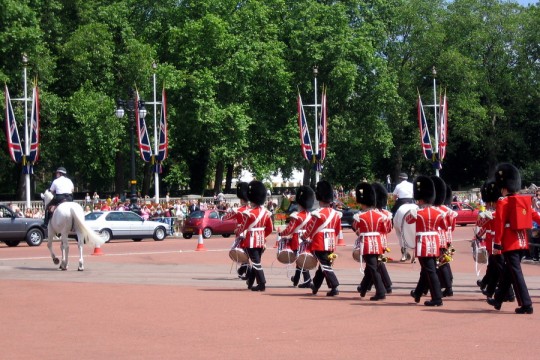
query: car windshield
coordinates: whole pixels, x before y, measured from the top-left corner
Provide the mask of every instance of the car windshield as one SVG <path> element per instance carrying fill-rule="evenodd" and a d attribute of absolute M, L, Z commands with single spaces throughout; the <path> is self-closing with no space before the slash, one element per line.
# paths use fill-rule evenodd
<path fill-rule="evenodd" d="M 194 211 L 196 212 L 192 212 L 189 216 L 189 218 L 195 219 L 199 219 L 204 217 L 204 212 L 202 211 Z"/>
<path fill-rule="evenodd" d="M 95 220 L 102 215 L 102 212 L 91 212 L 85 216 L 85 220 Z"/>

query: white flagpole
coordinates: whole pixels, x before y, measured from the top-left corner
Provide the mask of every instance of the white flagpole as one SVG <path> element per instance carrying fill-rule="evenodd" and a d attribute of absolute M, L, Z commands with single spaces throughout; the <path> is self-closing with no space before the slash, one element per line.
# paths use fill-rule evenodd
<path fill-rule="evenodd" d="M 157 66 L 154 62 L 153 64 L 154 71 L 153 78 L 153 91 L 154 99 L 153 103 L 154 107 L 154 159 L 155 162 L 158 152 L 158 144 L 157 113 L 157 109 L 156 86 L 156 77 L 155 70 Z M 159 205 L 159 175 L 158 171 L 154 171 L 155 194 L 155 202 Z M 157 170 L 157 166 L 158 165 L 154 164 L 155 167 L 154 170 Z"/>
<path fill-rule="evenodd" d="M 30 178 L 29 167 L 26 163 L 30 154 L 29 134 L 28 119 L 28 106 L 27 83 L 27 66 L 28 60 L 25 54 L 23 56 L 24 72 L 24 89 L 25 127 L 24 133 L 25 149 L 24 147 L 25 155 L 25 164 L 22 165 L 27 169 L 25 176 L 26 200 L 26 207 L 31 209 L 30 182 Z"/>
<path fill-rule="evenodd" d="M 317 82 L 318 68 L 316 65 L 313 69 L 314 79 L 314 96 L 315 100 L 314 104 L 315 124 L 315 143 L 313 151 L 313 155 L 316 159 L 319 153 L 319 138 L 318 119 L 317 86 Z M 316 167 L 315 172 L 315 184 L 318 183 L 320 174 Z"/>
<path fill-rule="evenodd" d="M 434 66 L 432 70 L 433 76 L 433 80 L 434 108 L 434 127 L 435 125 L 434 132 L 435 132 L 434 137 L 435 135 L 434 144 L 434 153 L 437 157 L 438 155 L 439 150 L 438 135 L 438 118 L 437 114 L 438 108 L 436 93 L 436 76 L 437 72 Z M 439 174 L 439 171 L 438 167 L 436 168 L 435 169 L 435 174 L 438 178 Z"/>

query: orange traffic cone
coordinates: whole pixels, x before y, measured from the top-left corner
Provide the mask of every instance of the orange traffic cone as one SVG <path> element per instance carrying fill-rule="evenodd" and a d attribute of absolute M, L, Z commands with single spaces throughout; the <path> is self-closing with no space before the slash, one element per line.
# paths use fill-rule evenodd
<path fill-rule="evenodd" d="M 278 244 L 280 239 L 280 235 L 279 234 L 281 231 L 279 226 L 277 229 L 277 239 L 275 243 L 274 248 L 278 248 Z"/>
<path fill-rule="evenodd" d="M 346 246 L 346 244 L 344 240 L 342 230 L 338 236 L 338 239 L 337 246 Z"/>
<path fill-rule="evenodd" d="M 93 251 L 92 255 L 104 255 L 103 251 L 102 250 L 99 246 L 96 246 Z"/>
<path fill-rule="evenodd" d="M 199 229 L 198 242 L 197 246 L 196 251 L 206 251 L 203 241 L 202 231 L 203 230 Z"/>

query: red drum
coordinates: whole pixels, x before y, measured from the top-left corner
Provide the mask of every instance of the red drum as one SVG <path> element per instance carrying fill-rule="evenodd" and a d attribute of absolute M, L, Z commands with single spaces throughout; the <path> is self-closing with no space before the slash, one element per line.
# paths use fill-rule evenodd
<path fill-rule="evenodd" d="M 288 238 L 283 238 L 278 241 L 277 259 L 280 263 L 285 264 L 291 264 L 295 262 L 297 258 L 297 257 L 294 251 L 290 249 L 289 243 L 290 239 Z"/>
<path fill-rule="evenodd" d="M 317 258 L 313 255 L 309 249 L 308 245 L 305 243 L 301 243 L 299 249 L 299 254 L 296 260 L 296 265 L 302 269 L 311 270 L 315 269 L 317 266 L 318 262 Z"/>
<path fill-rule="evenodd" d="M 243 237 L 239 237 L 235 239 L 235 241 L 232 247 L 229 252 L 229 256 L 231 260 L 236 262 L 239 263 L 246 263 L 249 261 L 249 257 L 245 250 L 240 247 L 240 245 L 243 239 Z"/>
<path fill-rule="evenodd" d="M 360 238 L 357 238 L 353 249 L 352 256 L 355 261 L 360 262 L 360 259 L 362 255 L 363 249 L 363 244 L 360 240 Z"/>

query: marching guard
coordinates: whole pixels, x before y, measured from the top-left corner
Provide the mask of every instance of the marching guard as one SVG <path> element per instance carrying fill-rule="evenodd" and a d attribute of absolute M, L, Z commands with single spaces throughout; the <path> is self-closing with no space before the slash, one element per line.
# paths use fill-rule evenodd
<path fill-rule="evenodd" d="M 238 230 L 240 234 L 245 232 L 245 237 L 242 243 L 242 248 L 246 249 L 252 265 L 247 282 L 248 289 L 255 291 L 265 291 L 265 287 L 266 281 L 261 262 L 262 255 L 266 246 L 266 237 L 271 234 L 273 230 L 273 226 L 270 212 L 263 207 L 266 199 L 266 188 L 262 182 L 254 180 L 248 184 L 247 197 L 251 204 L 251 208 L 246 210 L 242 213 L 244 217 L 244 221 L 242 225 Z M 256 279 L 257 285 L 253 286 Z"/>
<path fill-rule="evenodd" d="M 372 184 L 372 186 L 375 192 L 375 196 L 376 200 L 375 204 L 377 211 L 381 212 L 386 218 L 386 225 L 383 232 L 381 232 L 381 238 L 383 249 L 383 254 L 379 256 L 377 268 L 381 276 L 387 294 L 392 294 L 392 282 L 386 267 L 385 263 L 387 259 L 384 254 L 390 251 L 387 238 L 389 233 L 392 231 L 393 227 L 392 213 L 388 209 L 387 211 L 388 193 L 386 189 L 382 184 L 376 182 Z"/>
<path fill-rule="evenodd" d="M 486 250 L 488 254 L 488 262 L 486 268 L 486 272 L 482 280 L 477 280 L 477 285 L 481 288 L 482 294 L 489 298 L 493 297 L 498 284 L 502 278 L 504 266 L 504 260 L 500 250 L 494 249 L 493 245 L 495 234 L 495 223 L 494 218 L 496 213 L 495 208 L 497 201 L 501 194 L 500 190 L 493 179 L 489 179 L 481 186 L 481 196 L 486 205 L 486 210 L 480 213 L 475 226 L 475 241 L 484 242 Z M 504 301 L 515 301 L 515 295 L 511 286 L 507 295 Z"/>
<path fill-rule="evenodd" d="M 239 182 L 237 185 L 237 196 L 240 201 L 240 207 L 236 208 L 232 208 L 229 212 L 224 215 L 223 220 L 227 220 L 234 219 L 237 221 L 237 227 L 235 231 L 236 238 L 233 247 L 237 245 L 240 246 L 242 239 L 246 235 L 238 232 L 244 221 L 243 212 L 249 209 L 249 201 L 247 196 L 248 188 L 248 182 Z M 239 277 L 243 280 L 248 280 L 250 269 L 251 271 L 249 262 L 244 262 L 238 267 L 237 272 Z"/>
<path fill-rule="evenodd" d="M 521 267 L 521 259 L 523 252 L 529 248 L 526 230 L 532 228 L 532 219 L 536 221 L 540 216 L 532 208 L 529 198 L 520 196 L 516 194 L 521 188 L 521 177 L 519 171 L 514 165 L 507 163 L 500 163 L 495 170 L 495 183 L 500 188 L 502 197 L 497 200 L 495 215 L 495 234 L 494 249 L 501 250 L 505 263 L 501 280 L 493 298 L 488 298 L 487 302 L 497 310 L 501 309 L 502 303 L 508 294 L 509 288 L 513 286 L 519 307 L 514 310 L 516 314 L 533 314 L 532 303 Z M 528 211 L 531 217 L 526 216 Z M 528 199 L 528 203 L 522 201 Z"/>
<path fill-rule="evenodd" d="M 443 306 L 442 293 L 440 284 L 436 269 L 436 260 L 440 254 L 440 237 L 439 228 L 446 230 L 447 225 L 443 213 L 438 209 L 432 206 L 435 199 L 435 187 L 431 177 L 420 175 L 414 181 L 414 197 L 419 207 L 418 209 L 412 209 L 405 219 L 407 223 L 416 224 L 416 246 L 415 251 L 420 263 L 421 267 L 420 277 L 416 289 L 411 290 L 411 295 L 416 303 L 419 303 L 425 288 L 428 287 L 431 295 L 431 300 L 425 301 L 424 306 Z"/>
<path fill-rule="evenodd" d="M 370 284 L 375 284 L 376 294 L 369 299 L 375 301 L 386 299 L 386 290 L 380 274 L 378 270 L 378 257 L 383 254 L 382 238 L 381 234 L 386 232 L 387 217 L 375 209 L 376 198 L 375 190 L 369 183 L 365 182 L 356 186 L 356 201 L 361 205 L 361 212 L 354 216 L 353 228 L 358 236 L 356 247 L 359 247 L 363 259 L 366 264 L 364 276 L 359 286 L 360 292 L 360 296 L 364 298 Z"/>
<path fill-rule="evenodd" d="M 301 240 L 300 235 L 304 232 L 304 228 L 311 218 L 310 210 L 312 209 L 315 199 L 315 192 L 308 186 L 302 186 L 297 189 L 295 199 L 299 207 L 299 211 L 295 212 L 290 215 L 290 221 L 288 225 L 279 235 L 281 237 L 291 236 L 289 243 L 290 249 L 297 254 L 298 253 Z M 305 269 L 297 264 L 294 276 L 290 278 L 294 286 L 298 286 L 300 288 L 312 288 L 313 286 L 310 274 L 308 269 Z M 303 277 L 303 282 L 299 284 L 301 274 Z"/>
<path fill-rule="evenodd" d="M 341 213 L 333 209 L 331 205 L 334 200 L 333 195 L 333 189 L 330 183 L 324 180 L 322 180 L 317 183 L 315 192 L 316 198 L 319 202 L 320 208 L 312 212 L 312 217 L 305 228 L 306 232 L 302 236 L 303 240 L 311 239 L 309 247 L 319 261 L 319 266 L 313 279 L 313 284 L 312 293 L 316 295 L 325 278 L 329 289 L 326 296 L 334 296 L 339 294 L 338 288 L 339 282 L 332 268 L 332 260 L 331 256 L 335 250 L 336 242 L 336 238 L 341 235 Z"/>

